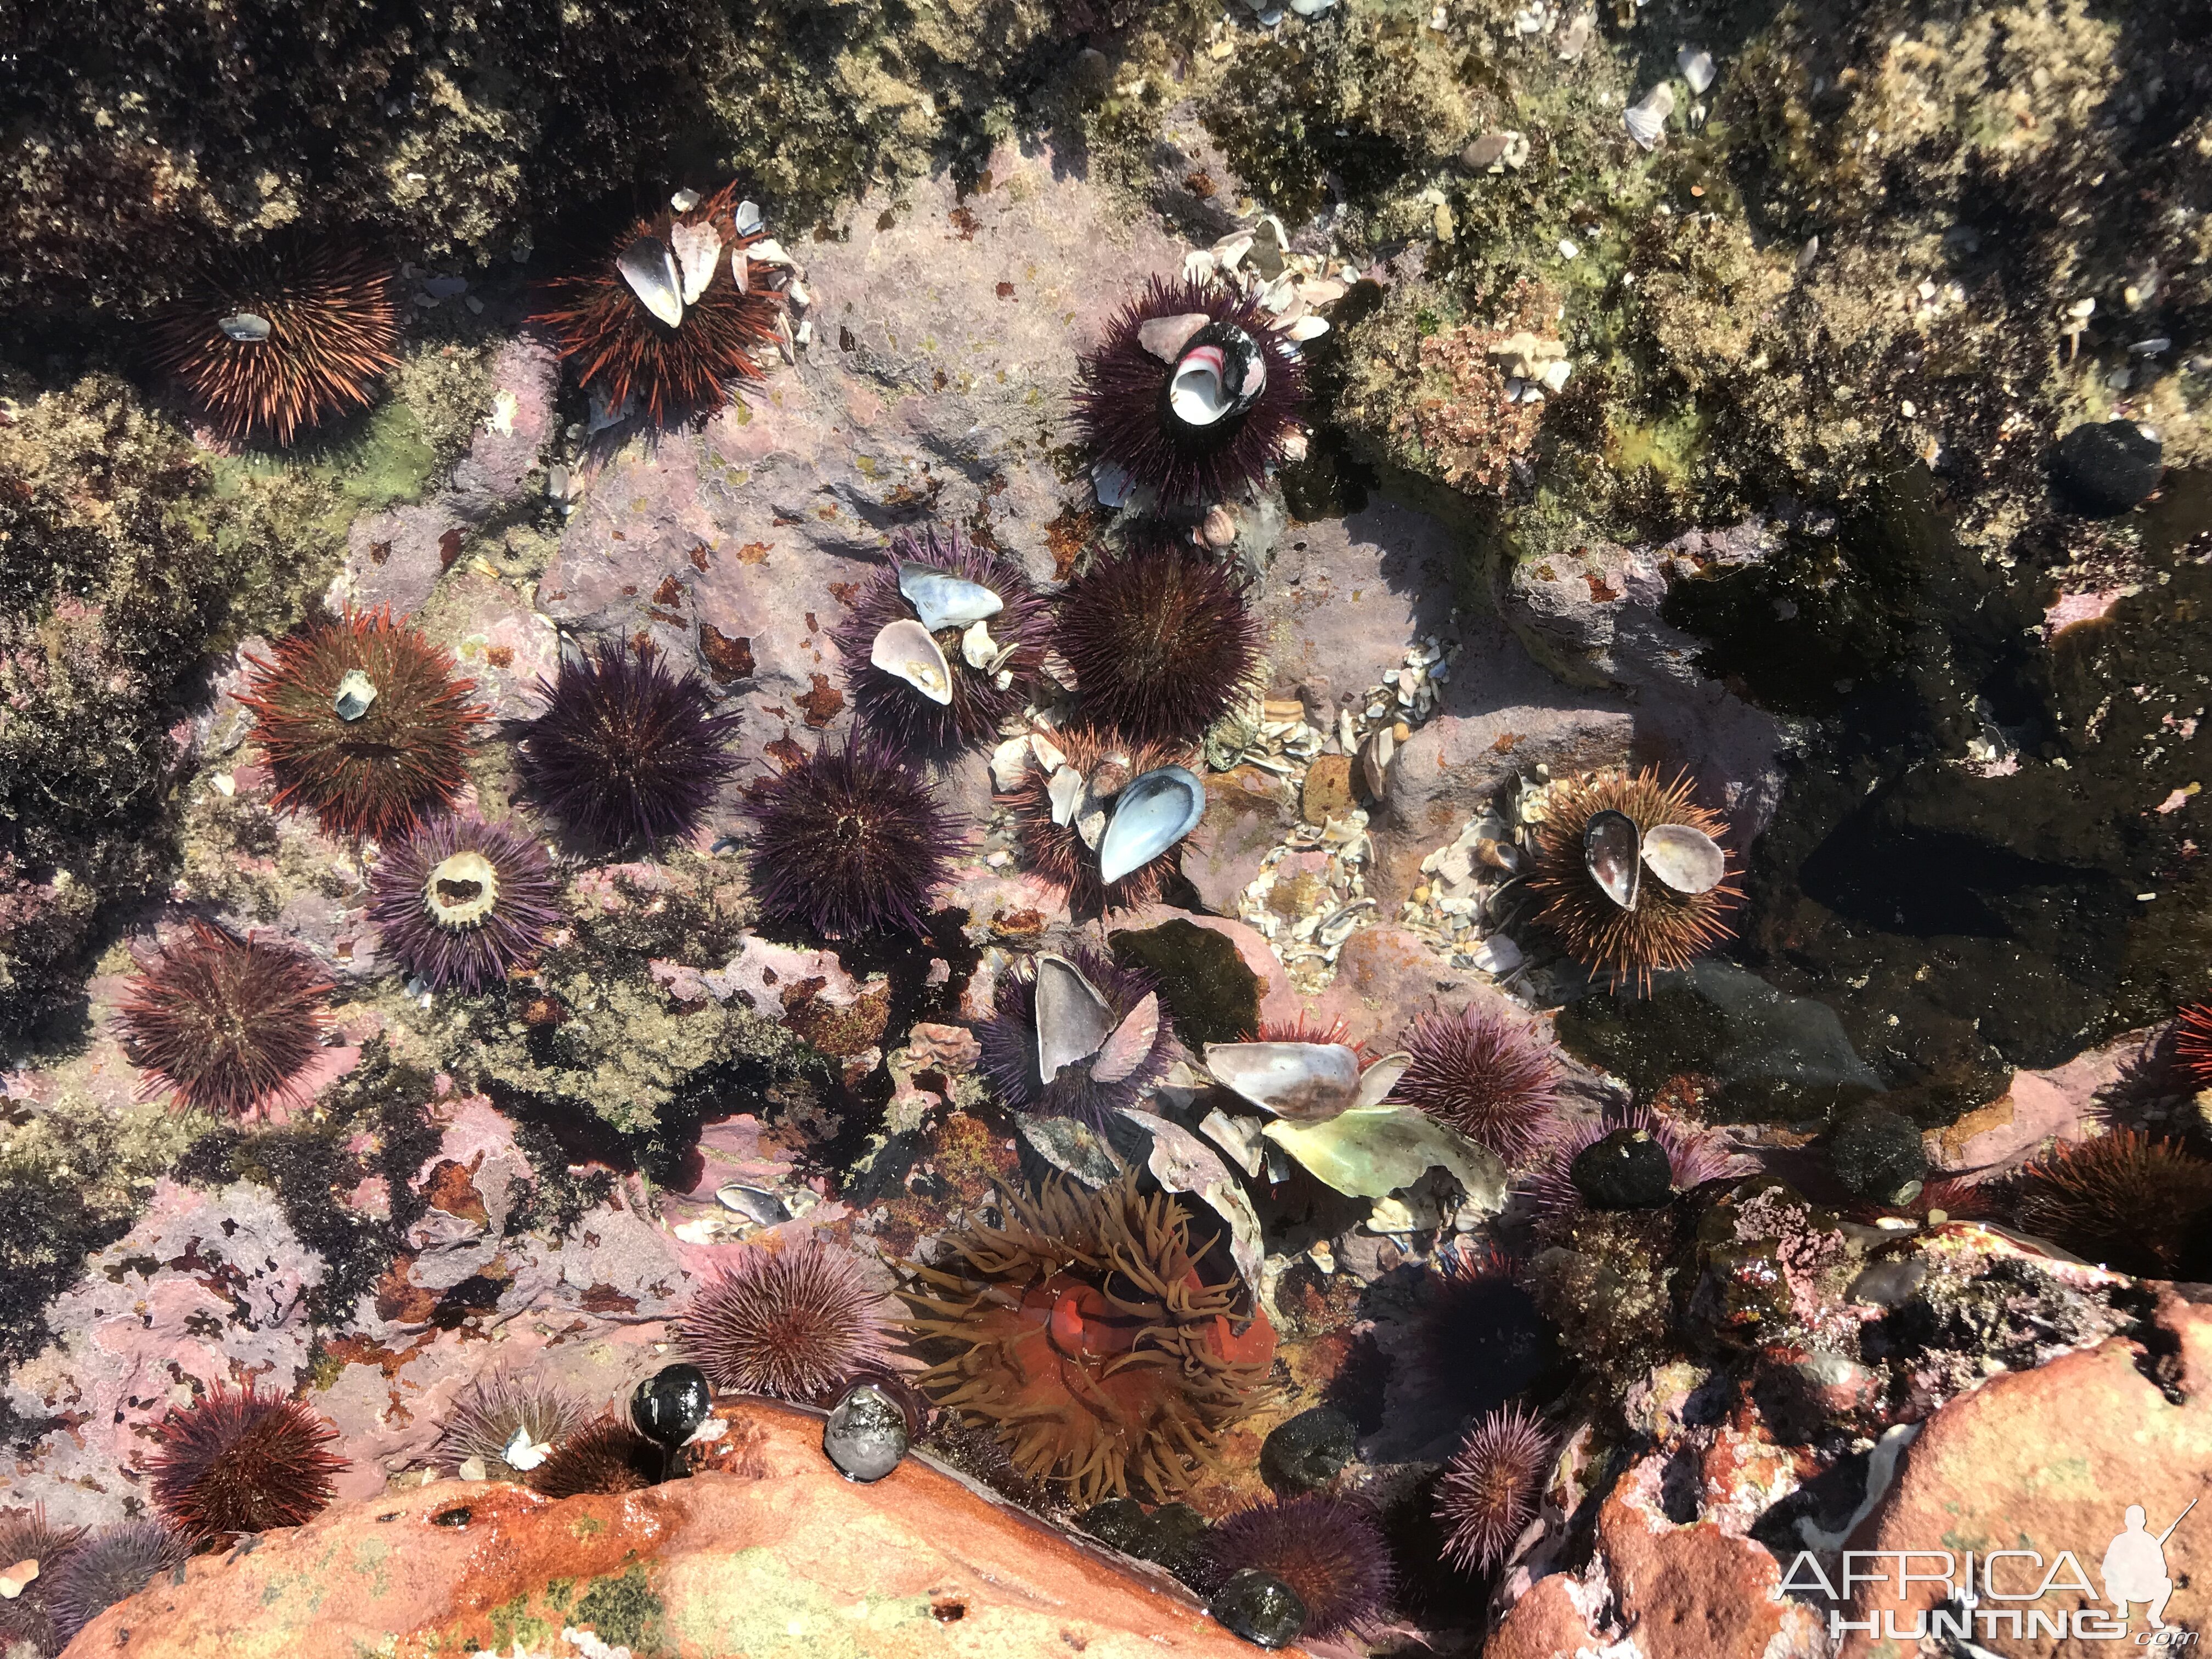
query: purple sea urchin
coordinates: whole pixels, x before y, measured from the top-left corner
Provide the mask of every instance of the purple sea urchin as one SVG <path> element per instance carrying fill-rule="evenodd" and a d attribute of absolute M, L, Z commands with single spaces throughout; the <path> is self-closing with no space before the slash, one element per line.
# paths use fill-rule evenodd
<path fill-rule="evenodd" d="M 1394 1091 L 1394 1098 L 1417 1107 L 1517 1164 L 1537 1149 L 1551 1129 L 1561 1075 L 1553 1044 L 1531 1023 L 1472 1002 L 1455 1015 L 1431 1013 L 1420 1016 L 1404 1040 L 1413 1060 Z"/>
<path fill-rule="evenodd" d="M 738 763 L 725 747 L 739 722 L 737 714 L 716 711 L 711 690 L 696 673 L 672 672 L 649 642 L 633 650 L 628 641 L 603 642 L 586 658 L 563 659 L 551 682 L 538 683 L 545 709 L 509 730 L 519 744 L 519 766 L 528 799 L 592 845 L 611 849 L 641 841 L 649 847 L 690 835 Z"/>
<path fill-rule="evenodd" d="M 1488 1572 L 1504 1559 L 1534 1513 L 1555 1453 L 1554 1440 L 1536 1413 L 1517 1404 L 1494 1411 L 1470 1433 L 1438 1482 L 1434 1515 L 1446 1533 L 1445 1559 L 1464 1571 Z"/>
<path fill-rule="evenodd" d="M 243 939 L 195 917 L 189 938 L 177 940 L 143 966 L 115 1019 L 129 1055 L 156 1086 L 169 1088 L 190 1105 L 236 1117 L 293 1095 L 329 1021 L 325 999 L 333 985 L 306 955 L 287 945 Z"/>
<path fill-rule="evenodd" d="M 1322 1638 L 1373 1631 L 1383 1620 L 1395 1578 L 1383 1532 L 1373 1510 L 1358 1500 L 1312 1492 L 1283 1501 L 1261 1503 L 1229 1516 L 1217 1525 L 1206 1543 L 1212 1565 L 1223 1578 L 1248 1568 L 1265 1571 L 1288 1584 L 1307 1607 L 1305 1634 Z"/>
<path fill-rule="evenodd" d="M 451 1475 L 472 1458 L 479 1461 L 492 1478 L 520 1479 L 544 1457 L 538 1448 L 554 1446 L 574 1433 L 586 1420 L 587 1410 L 580 1400 L 554 1387 L 501 1370 L 477 1379 L 458 1397 L 433 1453 L 438 1466 Z"/>
<path fill-rule="evenodd" d="M 930 526 L 899 532 L 885 552 L 886 565 L 860 587 L 847 618 L 835 631 L 860 730 L 897 753 L 941 756 L 965 745 L 993 740 L 1003 722 L 1027 702 L 1048 644 L 1049 608 L 1014 562 L 972 544 L 958 530 Z M 932 634 L 946 665 L 948 701 L 942 702 L 873 661 L 878 638 L 889 625 L 918 619 Z M 970 621 L 971 608 L 946 611 L 933 603 L 929 572 L 987 590 L 999 599 L 1000 609 Z M 928 615 L 903 589 L 921 588 Z"/>
<path fill-rule="evenodd" d="M 434 990 L 456 984 L 472 993 L 500 979 L 533 954 L 558 919 L 559 884 L 543 849 L 527 831 L 514 823 L 488 823 L 476 818 L 448 815 L 422 827 L 385 851 L 373 872 L 368 914 L 392 957 Z"/>
<path fill-rule="evenodd" d="M 332 1478 L 347 1467 L 346 1460 L 325 1449 L 339 1437 L 337 1430 L 300 1401 L 254 1390 L 236 1391 L 221 1384 L 187 1407 L 170 1409 L 157 1429 L 157 1449 L 149 1463 L 155 1505 L 173 1527 L 191 1538 L 213 1538 L 302 1524 L 326 1506 L 333 1494 Z"/>
<path fill-rule="evenodd" d="M 1606 1112 L 1601 1116 L 1577 1123 L 1553 1137 L 1534 1176 L 1532 1188 L 1540 1213 L 1547 1218 L 1567 1216 L 1584 1207 L 1584 1201 L 1569 1173 L 1577 1154 L 1620 1129 L 1648 1133 L 1666 1154 L 1674 1191 L 1686 1191 L 1711 1180 L 1747 1173 L 1753 1166 L 1748 1159 L 1728 1151 L 1717 1133 L 1696 1126 L 1686 1126 L 1640 1105 Z"/>
<path fill-rule="evenodd" d="M 1077 428 L 1094 463 L 1118 469 L 1169 503 L 1196 503 L 1222 501 L 1256 483 L 1284 455 L 1304 398 L 1303 362 L 1256 297 L 1214 282 L 1154 279 L 1109 323 L 1100 343 L 1079 361 L 1075 412 Z"/>
<path fill-rule="evenodd" d="M 994 1013 L 976 1028 L 983 1071 L 1004 1103 L 1018 1110 L 1079 1118 L 1097 1125 L 1137 1098 L 1164 1073 L 1175 1056 L 1176 1039 L 1158 1004 L 1158 983 L 1150 973 L 1123 966 L 1108 953 L 1079 944 L 1066 951 L 1064 958 L 1103 1001 L 1106 1046 L 1064 1064 L 1048 1083 L 1041 1078 L 1038 1036 L 1038 961 L 1033 958 L 1000 976 L 994 989 Z M 1152 997 L 1151 1020 L 1128 1024 Z M 1114 1032 L 1127 1030 L 1124 1043 L 1109 1054 Z"/>
<path fill-rule="evenodd" d="M 758 1247 L 745 1249 L 733 1265 L 698 1289 L 676 1322 L 678 1346 L 716 1387 L 806 1403 L 820 1403 L 860 1370 L 883 1362 L 884 1332 L 878 1294 L 865 1284 L 853 1259 L 812 1241 L 773 1252 Z"/>
<path fill-rule="evenodd" d="M 1423 1393 L 1468 1416 L 1484 1416 L 1531 1388 L 1557 1369 L 1562 1357 L 1556 1334 L 1518 1279 L 1519 1264 L 1492 1247 L 1478 1249 L 1464 1244 L 1438 1252 L 1425 1295 L 1413 1324 L 1413 1355 Z"/>
<path fill-rule="evenodd" d="M 1067 587 L 1058 605 L 1054 644 L 1073 672 L 1085 720 L 1141 742 L 1194 744 L 1222 715 L 1249 697 L 1256 684 L 1261 630 L 1247 605 L 1242 579 L 1232 567 L 1195 549 L 1160 542 L 1099 557 Z"/>
<path fill-rule="evenodd" d="M 86 1529 L 81 1527 L 55 1525 L 49 1521 L 42 1503 L 27 1511 L 0 1517 L 0 1571 L 11 1571 L 25 1561 L 36 1564 L 37 1574 L 0 1603 L 0 1653 L 25 1644 L 34 1655 L 55 1653 L 75 1629 L 63 1630 L 64 1611 L 56 1605 L 55 1590 L 60 1575 L 85 1547 Z"/>
<path fill-rule="evenodd" d="M 752 890 L 766 921 L 842 939 L 896 928 L 923 933 L 934 893 L 947 878 L 951 855 L 962 841 L 957 820 L 941 804 L 933 786 L 875 742 L 857 738 L 841 749 L 826 748 L 747 787 L 747 809 L 756 824 L 748 842 Z"/>
<path fill-rule="evenodd" d="M 1024 863 L 1039 876 L 1068 890 L 1070 910 L 1080 918 L 1097 915 L 1106 909 L 1137 909 L 1159 900 L 1164 883 L 1180 871 L 1180 842 L 1109 884 L 1103 881 L 1097 848 L 1088 834 L 1108 812 L 1119 793 L 1136 777 L 1190 760 L 1187 749 L 1127 741 L 1112 732 L 1073 726 L 1050 733 L 1048 741 L 1062 762 L 1049 768 L 1032 752 L 1018 782 L 999 799 L 1008 810 Z M 1073 770 L 1074 788 L 1065 810 L 1054 793 L 1063 774 Z"/>
<path fill-rule="evenodd" d="M 190 1540 L 155 1520 L 134 1520 L 107 1528 L 75 1550 L 61 1562 L 47 1596 L 57 1635 L 64 1644 L 107 1608 L 144 1590 L 158 1574 L 180 1565 L 192 1553 Z"/>

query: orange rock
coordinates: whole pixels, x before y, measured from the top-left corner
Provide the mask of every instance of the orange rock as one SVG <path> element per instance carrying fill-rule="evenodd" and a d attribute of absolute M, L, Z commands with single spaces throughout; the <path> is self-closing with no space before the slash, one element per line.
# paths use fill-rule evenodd
<path fill-rule="evenodd" d="M 731 1428 L 694 1476 L 625 1495 L 551 1501 L 510 1484 L 448 1481 L 335 1507 L 306 1527 L 269 1534 L 246 1554 L 195 1558 L 180 1587 L 167 1577 L 87 1626 L 66 1651 L 70 1659 L 126 1652 L 131 1659 L 348 1659 L 366 1651 L 405 1659 L 481 1652 L 574 1655 L 563 1628 L 593 1629 L 601 1642 L 679 1659 L 806 1659 L 831 1652 L 848 1659 L 1249 1659 L 1255 1650 L 1218 1628 L 1174 1581 L 1067 1537 L 915 1457 L 872 1486 L 844 1481 L 821 1453 L 819 1414 L 750 1399 L 719 1408 Z"/>

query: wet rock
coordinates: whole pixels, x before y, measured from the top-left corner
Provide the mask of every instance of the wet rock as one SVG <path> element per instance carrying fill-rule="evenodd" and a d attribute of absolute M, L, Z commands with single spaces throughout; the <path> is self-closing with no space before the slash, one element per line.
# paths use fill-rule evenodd
<path fill-rule="evenodd" d="M 2104 422 L 2079 424 L 2063 435 L 2054 447 L 2051 461 L 2052 477 L 2060 493 L 2076 510 L 2094 516 L 2116 516 L 2138 505 L 2157 488 L 2162 469 L 2162 444 L 2132 420 L 2117 419 Z"/>
<path fill-rule="evenodd" d="M 1885 1203 L 1907 1200 L 1920 1185 L 1928 1168 L 1923 1152 L 1920 1129 L 1900 1113 L 1863 1107 L 1846 1114 L 1831 1132 L 1828 1145 L 1829 1159 L 1840 1182 L 1852 1193 Z"/>
<path fill-rule="evenodd" d="M 1190 1580 L 1199 1576 L 1205 1564 L 1203 1546 L 1210 1528 L 1205 1518 L 1188 1504 L 1180 1502 L 1159 1505 L 1149 1510 L 1133 1498 L 1109 1498 L 1084 1512 L 1077 1520 L 1083 1530 L 1127 1555 L 1161 1565 L 1181 1578 Z"/>
<path fill-rule="evenodd" d="M 1163 1005 L 1172 1012 L 1176 1035 L 1195 1053 L 1206 1043 L 1238 1042 L 1256 1028 L 1261 1018 L 1261 982 L 1225 927 L 1206 927 L 1194 919 L 1174 918 L 1142 929 L 1121 929 L 1108 935 L 1115 957 L 1127 965 L 1143 968 L 1157 977 Z"/>
<path fill-rule="evenodd" d="M 1308 1610 L 1294 1589 L 1279 1578 L 1259 1570 L 1248 1568 L 1233 1574 L 1215 1595 L 1208 1607 L 1212 1616 L 1225 1629 L 1264 1649 L 1280 1649 L 1296 1640 L 1304 1626 Z"/>
<path fill-rule="evenodd" d="M 1665 1149 L 1647 1131 L 1624 1127 L 1605 1136 L 1577 1153 L 1570 1168 L 1570 1179 L 1584 1200 L 1595 1210 L 1623 1210 L 1656 1207 L 1668 1201 L 1671 1195 L 1671 1169 Z"/>
<path fill-rule="evenodd" d="M 1304 1411 L 1277 1425 L 1263 1441 L 1261 1452 L 1261 1475 L 1279 1491 L 1304 1491 L 1324 1486 L 1350 1461 L 1355 1450 L 1356 1426 L 1347 1416 L 1327 1406 Z"/>
<path fill-rule="evenodd" d="M 1255 611 L 1268 631 L 1267 653 L 1277 694 L 1302 693 L 1325 726 L 1399 666 L 1408 647 L 1425 635 L 1448 641 L 1454 630 L 1450 614 L 1454 584 L 1460 564 L 1455 536 L 1434 519 L 1396 502 L 1379 501 L 1340 519 L 1323 517 L 1300 525 L 1279 548 Z"/>
<path fill-rule="evenodd" d="M 1331 817 L 1342 817 L 1357 805 L 1352 785 L 1352 757 L 1342 755 L 1321 755 L 1311 762 L 1304 778 L 1300 799 L 1300 812 L 1306 822 L 1318 825 L 1325 824 Z"/>
<path fill-rule="evenodd" d="M 905 1413 L 884 1391 L 871 1384 L 860 1384 L 848 1390 L 830 1413 L 823 1427 L 822 1443 L 823 1453 L 848 1480 L 869 1484 L 888 1476 L 904 1458 L 909 1442 L 908 1426 Z"/>
<path fill-rule="evenodd" d="M 2122 1083 L 2124 1075 L 2145 1061 L 2146 1033 L 2130 1033 L 2052 1069 L 2014 1072 L 2006 1091 L 1928 1138 L 1927 1152 L 1931 1163 L 1946 1171 L 2009 1167 L 2023 1161 L 2050 1139 L 2079 1140 L 2097 1119 L 2099 1097 Z"/>
<path fill-rule="evenodd" d="M 1207 801 L 1202 834 L 1184 843 L 1181 870 L 1209 909 L 1233 915 L 1241 891 L 1257 876 L 1261 857 L 1280 841 L 1296 819 L 1290 787 L 1285 781 L 1260 769 L 1246 766 L 1206 776 Z"/>

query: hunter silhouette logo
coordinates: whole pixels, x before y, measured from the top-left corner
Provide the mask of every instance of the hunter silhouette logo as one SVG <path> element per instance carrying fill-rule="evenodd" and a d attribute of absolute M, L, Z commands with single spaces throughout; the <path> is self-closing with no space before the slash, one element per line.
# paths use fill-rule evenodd
<path fill-rule="evenodd" d="M 2197 1504 L 2194 1499 L 2164 1532 L 2153 1536 L 2148 1530 L 2146 1511 L 2142 1505 L 2129 1505 L 2124 1513 L 2124 1529 L 2112 1540 L 2100 1566 L 2107 1599 L 2115 1604 L 2121 1621 L 2129 1620 L 2130 1603 L 2142 1602 L 2148 1605 L 2148 1621 L 2154 1631 L 2166 1628 L 2162 1616 L 2173 1588 L 2164 1559 L 2164 1545 Z"/>

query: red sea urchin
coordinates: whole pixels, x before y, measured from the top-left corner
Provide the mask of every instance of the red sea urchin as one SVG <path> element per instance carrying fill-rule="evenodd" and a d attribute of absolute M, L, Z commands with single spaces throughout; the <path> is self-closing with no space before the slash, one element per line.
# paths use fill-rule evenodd
<path fill-rule="evenodd" d="M 1224 714 L 1248 699 L 1256 686 L 1261 629 L 1246 605 L 1243 580 L 1233 568 L 1191 547 L 1158 542 L 1099 557 L 1068 586 L 1058 603 L 1054 643 L 1074 674 L 1085 720 L 1142 742 L 1194 744 Z"/>
<path fill-rule="evenodd" d="M 538 684 L 545 709 L 509 728 L 527 799 L 586 842 L 610 850 L 641 842 L 650 848 L 690 835 L 738 763 L 726 748 L 739 721 L 736 713 L 716 711 L 712 691 L 696 673 L 671 672 L 649 642 L 633 650 L 628 641 L 600 643 L 587 657 L 563 659 L 551 681 Z"/>
<path fill-rule="evenodd" d="M 1254 485 L 1285 455 L 1305 394 L 1303 362 L 1256 296 L 1211 281 L 1154 279 L 1109 322 L 1099 345 L 1079 362 L 1074 420 L 1095 465 L 1115 468 L 1170 504 L 1222 501 Z"/>
<path fill-rule="evenodd" d="M 285 243 L 265 246 L 196 276 L 182 299 L 154 324 L 153 360 L 182 381 L 194 404 L 218 430 L 231 439 L 264 438 L 282 447 L 332 416 L 368 404 L 378 380 L 398 362 L 394 273 L 389 263 L 343 244 L 320 241 L 304 246 Z"/>
<path fill-rule="evenodd" d="M 526 1485 L 544 1497 L 556 1499 L 586 1494 L 617 1494 L 656 1485 L 670 1474 L 670 1459 L 665 1449 L 611 1410 L 585 1424 L 555 1446 L 551 1453 L 526 1476 Z"/>
<path fill-rule="evenodd" d="M 1159 1495 L 1186 1488 L 1198 1468 L 1214 1463 L 1218 1433 L 1244 1416 L 1273 1356 L 1274 1332 L 1261 1313 L 1240 1329 L 1236 1322 L 1247 1297 L 1239 1282 L 1206 1278 L 1183 1208 L 1170 1196 L 1139 1194 L 1133 1176 L 1094 1193 L 1054 1180 L 1033 1197 L 1002 1196 L 1003 1225 L 975 1224 L 950 1235 L 945 1267 L 906 1263 L 915 1286 L 902 1293 L 914 1310 L 905 1324 L 930 1366 L 915 1380 L 938 1403 L 994 1431 L 1021 1474 L 1063 1482 L 1071 1501 L 1083 1507 L 1132 1489 Z"/>
<path fill-rule="evenodd" d="M 2123 1129 L 2090 1139 L 2063 1145 L 2021 1171 L 2017 1218 L 2021 1227 L 2124 1273 L 2144 1277 L 2195 1279 L 2212 1273 L 2212 1163 L 2188 1151 L 2180 1141 Z"/>
<path fill-rule="evenodd" d="M 155 1087 L 172 1090 L 190 1106 L 241 1117 L 293 1092 L 329 1021 L 325 999 L 333 984 L 306 955 L 287 945 L 241 939 L 195 917 L 190 933 L 143 965 L 115 1018 L 127 1054 Z"/>
<path fill-rule="evenodd" d="M 239 701 L 258 715 L 258 737 L 278 786 L 274 807 L 313 811 L 325 833 L 381 838 L 418 821 L 422 814 L 449 807 L 460 791 L 472 727 L 485 719 L 485 709 L 467 701 L 475 682 L 454 678 L 451 654 L 383 611 L 347 614 L 341 621 L 311 627 L 281 641 L 274 662 L 249 657 L 253 683 Z"/>
<path fill-rule="evenodd" d="M 1357 1500 L 1317 1492 L 1250 1506 L 1220 1521 L 1206 1541 L 1211 1565 L 1223 1578 L 1243 1570 L 1261 1570 L 1288 1584 L 1308 1609 L 1304 1634 L 1323 1638 L 1374 1631 L 1383 1620 L 1395 1578 L 1387 1543 L 1374 1510 Z"/>
<path fill-rule="evenodd" d="M 1569 1127 L 1552 1138 L 1531 1184 L 1539 1213 L 1546 1218 L 1563 1218 L 1585 1207 L 1584 1200 L 1569 1174 L 1577 1154 L 1619 1130 L 1641 1131 L 1650 1135 L 1666 1154 L 1674 1192 L 1684 1192 L 1711 1180 L 1748 1173 L 1753 1166 L 1749 1159 L 1728 1151 L 1719 1133 L 1700 1127 L 1679 1123 L 1642 1105 L 1612 1110 Z"/>
<path fill-rule="evenodd" d="M 1017 1110 L 1078 1118 L 1098 1126 L 1120 1108 L 1132 1105 L 1171 1065 L 1176 1047 L 1172 1030 L 1158 1006 L 1157 981 L 1146 971 L 1121 965 L 1109 953 L 1077 944 L 1060 957 L 1101 1000 L 1105 1042 L 1099 1049 L 1068 1061 L 1048 1083 L 1041 1079 L 1037 1022 L 1038 963 L 1035 957 L 1000 976 L 994 989 L 994 1013 L 976 1028 L 982 1070 L 1002 1101 Z M 1129 1048 L 1108 1054 L 1113 1033 L 1125 1030 Z M 1153 999 L 1148 1035 L 1141 1013 L 1147 997 Z"/>
<path fill-rule="evenodd" d="M 526 830 L 514 823 L 489 823 L 469 817 L 446 816 L 422 826 L 385 850 L 372 872 L 368 915 L 379 929 L 384 946 L 404 968 L 434 990 L 457 984 L 471 993 L 501 979 L 535 953 L 547 932 L 559 921 L 559 884 L 542 847 Z"/>
<path fill-rule="evenodd" d="M 302 1524 L 320 1511 L 333 1496 L 332 1477 L 347 1467 L 346 1460 L 324 1449 L 339 1437 L 336 1429 L 298 1401 L 253 1390 L 234 1391 L 221 1384 L 187 1407 L 170 1409 L 157 1429 L 157 1449 L 149 1464 L 154 1501 L 162 1516 L 179 1532 L 194 1538 L 213 1538 Z"/>
<path fill-rule="evenodd" d="M 1434 1513 L 1446 1534 L 1445 1559 L 1464 1571 L 1489 1572 L 1504 1559 L 1534 1513 L 1555 1454 L 1554 1440 L 1536 1413 L 1517 1405 L 1494 1411 L 1470 1433 L 1439 1480 Z"/>
<path fill-rule="evenodd" d="M 1103 881 L 1097 848 L 1091 835 L 1124 787 L 1139 776 L 1190 761 L 1188 750 L 1127 741 L 1111 732 L 1073 726 L 1051 732 L 1042 740 L 1060 762 L 1049 767 L 1036 754 L 1036 738 L 1018 782 L 999 798 L 1008 811 L 1024 862 L 1036 874 L 1068 890 L 1070 910 L 1079 917 L 1096 916 L 1106 909 L 1134 910 L 1159 900 L 1164 883 L 1180 870 L 1179 842 L 1109 884 Z M 1071 769 L 1077 781 L 1066 811 L 1054 797 L 1057 779 Z"/>
<path fill-rule="evenodd" d="M 933 895 L 947 877 L 951 854 L 962 841 L 956 818 L 944 808 L 930 782 L 898 762 L 879 744 L 856 738 L 841 749 L 824 749 L 747 787 L 747 810 L 755 821 L 748 842 L 752 890 L 765 921 L 823 937 L 845 939 L 897 928 L 923 933 Z"/>
<path fill-rule="evenodd" d="M 815 1241 L 774 1250 L 746 1248 L 734 1264 L 700 1287 L 678 1317 L 675 1329 L 678 1346 L 716 1387 L 805 1403 L 820 1403 L 860 1370 L 882 1363 L 884 1334 L 878 1293 L 864 1282 L 853 1259 Z"/>
<path fill-rule="evenodd" d="M 847 618 L 833 633 L 853 696 L 856 726 L 896 753 L 941 757 L 962 746 L 994 740 L 1003 721 L 1020 710 L 1029 698 L 1048 644 L 1049 608 L 1013 561 L 974 545 L 959 531 L 933 526 L 899 532 L 885 552 L 886 564 L 860 587 Z M 885 629 L 914 623 L 930 633 L 944 659 L 948 701 L 939 701 L 907 677 L 877 665 L 878 643 Z M 987 602 L 971 586 L 996 598 L 1000 608 L 978 617 Z"/>
<path fill-rule="evenodd" d="M 637 397 L 655 424 L 696 413 L 711 413 L 728 404 L 732 383 L 764 378 L 755 354 L 777 341 L 784 305 L 785 266 L 738 257 L 767 240 L 757 213 L 730 185 L 684 211 L 665 210 L 639 220 L 608 253 L 582 274 L 555 280 L 547 288 L 549 307 L 532 320 L 551 326 L 582 387 L 618 411 Z"/>
<path fill-rule="evenodd" d="M 1455 1015 L 1431 1013 L 1420 1016 L 1404 1040 L 1413 1060 L 1394 1091 L 1395 1099 L 1417 1107 L 1516 1164 L 1540 1147 L 1552 1127 L 1561 1075 L 1554 1046 L 1532 1023 L 1472 1002 Z"/>
<path fill-rule="evenodd" d="M 2174 1036 L 2174 1053 L 2178 1063 L 2200 1087 L 2212 1087 L 2212 1004 L 2203 1004 L 2182 1009 L 2179 1014 Z"/>

